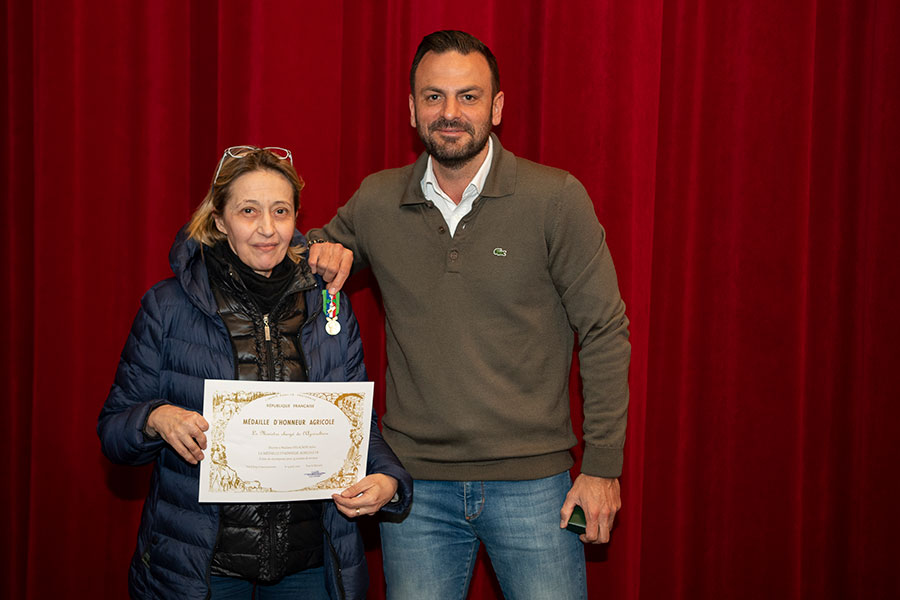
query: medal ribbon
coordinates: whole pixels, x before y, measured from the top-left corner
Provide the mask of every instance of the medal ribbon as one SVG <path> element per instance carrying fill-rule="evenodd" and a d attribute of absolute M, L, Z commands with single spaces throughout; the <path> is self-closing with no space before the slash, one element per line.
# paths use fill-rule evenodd
<path fill-rule="evenodd" d="M 327 290 L 322 290 L 323 302 L 323 311 L 327 319 L 332 320 L 337 319 L 340 309 L 340 292 L 337 292 L 334 296 L 330 296 Z"/>

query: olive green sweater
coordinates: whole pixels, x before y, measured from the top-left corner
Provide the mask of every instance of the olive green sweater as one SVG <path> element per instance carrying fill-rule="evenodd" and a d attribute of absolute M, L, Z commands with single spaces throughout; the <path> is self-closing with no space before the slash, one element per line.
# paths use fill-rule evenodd
<path fill-rule="evenodd" d="M 585 449 L 582 472 L 614 478 L 621 473 L 628 397 L 627 377 L 630 354 L 626 314 L 603 231 L 584 187 L 570 174 L 519 158 L 504 150 L 494 136 L 494 158 L 482 194 L 451 238 L 439 210 L 424 198 L 420 183 L 426 167 L 426 153 L 412 165 L 371 174 L 325 229 L 310 231 L 309 238 L 335 240 L 354 251 L 354 270 L 370 266 L 381 290 L 385 312 L 387 367 L 384 436 L 414 478 L 446 480 L 532 480 L 562 472 L 573 464 L 569 449 L 576 443 L 570 419 L 568 387 L 575 330 L 580 345 L 579 360 L 583 384 Z"/>

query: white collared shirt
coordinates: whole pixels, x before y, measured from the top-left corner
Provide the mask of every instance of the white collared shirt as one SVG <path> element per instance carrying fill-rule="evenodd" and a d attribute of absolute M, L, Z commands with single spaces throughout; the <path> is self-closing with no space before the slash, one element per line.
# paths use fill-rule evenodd
<path fill-rule="evenodd" d="M 425 173 L 421 181 L 421 187 L 426 200 L 431 201 L 440 211 L 447 225 L 452 238 L 460 221 L 471 211 L 474 201 L 480 194 L 491 168 L 493 152 L 493 143 L 492 138 L 488 137 L 488 152 L 484 161 L 475 176 L 467 186 L 458 205 L 441 189 L 433 170 L 432 158 L 429 154 Z"/>

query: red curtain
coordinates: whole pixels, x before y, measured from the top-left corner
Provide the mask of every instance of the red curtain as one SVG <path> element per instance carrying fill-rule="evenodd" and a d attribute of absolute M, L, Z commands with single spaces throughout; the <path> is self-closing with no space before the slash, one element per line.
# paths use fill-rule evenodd
<path fill-rule="evenodd" d="M 1 361 L 7 392 L 0 419 L 3 459 L 1 595 L 9 598 L 126 597 L 126 575 L 149 471 L 110 465 L 101 455 L 93 428 L 142 292 L 168 274 L 167 251 L 175 233 L 202 197 L 224 146 L 246 143 L 289 147 L 306 182 L 301 229 L 325 223 L 369 172 L 410 162 L 421 149 L 407 118 L 408 65 L 419 39 L 435 29 L 464 28 L 485 40 L 498 56 L 507 105 L 499 134 L 505 146 L 521 156 L 567 169 L 585 183 L 606 228 L 632 324 L 631 402 L 622 511 L 610 545 L 588 549 L 589 592 L 595 598 L 892 598 L 900 596 L 895 540 L 900 538 L 897 498 L 898 340 L 900 189 L 900 3 L 889 0 L 759 0 L 752 2 L 657 0 L 562 2 L 531 0 L 332 2 L 5 0 L 4 8 L 2 289 L 0 312 L 4 317 Z M 359 275 L 350 286 L 363 330 L 367 361 L 383 404 L 383 314 L 369 277 Z M 373 599 L 384 597 L 376 530 L 367 526 Z M 480 561 L 470 598 L 501 598 L 486 561 Z M 576 383 L 572 411 L 580 419 Z"/>

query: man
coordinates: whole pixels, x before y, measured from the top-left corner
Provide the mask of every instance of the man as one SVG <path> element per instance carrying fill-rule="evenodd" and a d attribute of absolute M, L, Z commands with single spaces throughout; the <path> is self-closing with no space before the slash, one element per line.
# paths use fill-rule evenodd
<path fill-rule="evenodd" d="M 352 268 L 371 267 L 380 286 L 386 317 L 387 376 L 384 436 L 415 480 L 412 507 L 405 519 L 380 526 L 389 598 L 464 598 L 480 541 L 484 543 L 506 598 L 586 598 L 584 551 L 578 536 L 563 528 L 576 505 L 583 507 L 588 525 L 581 542 L 607 542 L 620 501 L 619 486 L 627 407 L 628 323 L 605 238 L 585 189 L 571 174 L 523 160 L 504 150 L 490 129 L 501 122 L 504 99 L 495 58 L 483 43 L 462 31 L 440 31 L 423 38 L 410 69 L 410 119 L 427 149 L 415 164 L 372 174 L 325 228 L 309 232 L 311 244 L 309 263 L 338 289 Z M 578 336 L 584 400 L 584 456 L 582 470 L 573 483 L 568 472 L 573 463 L 569 450 L 576 442 L 570 421 L 568 386 L 574 330 Z"/>

